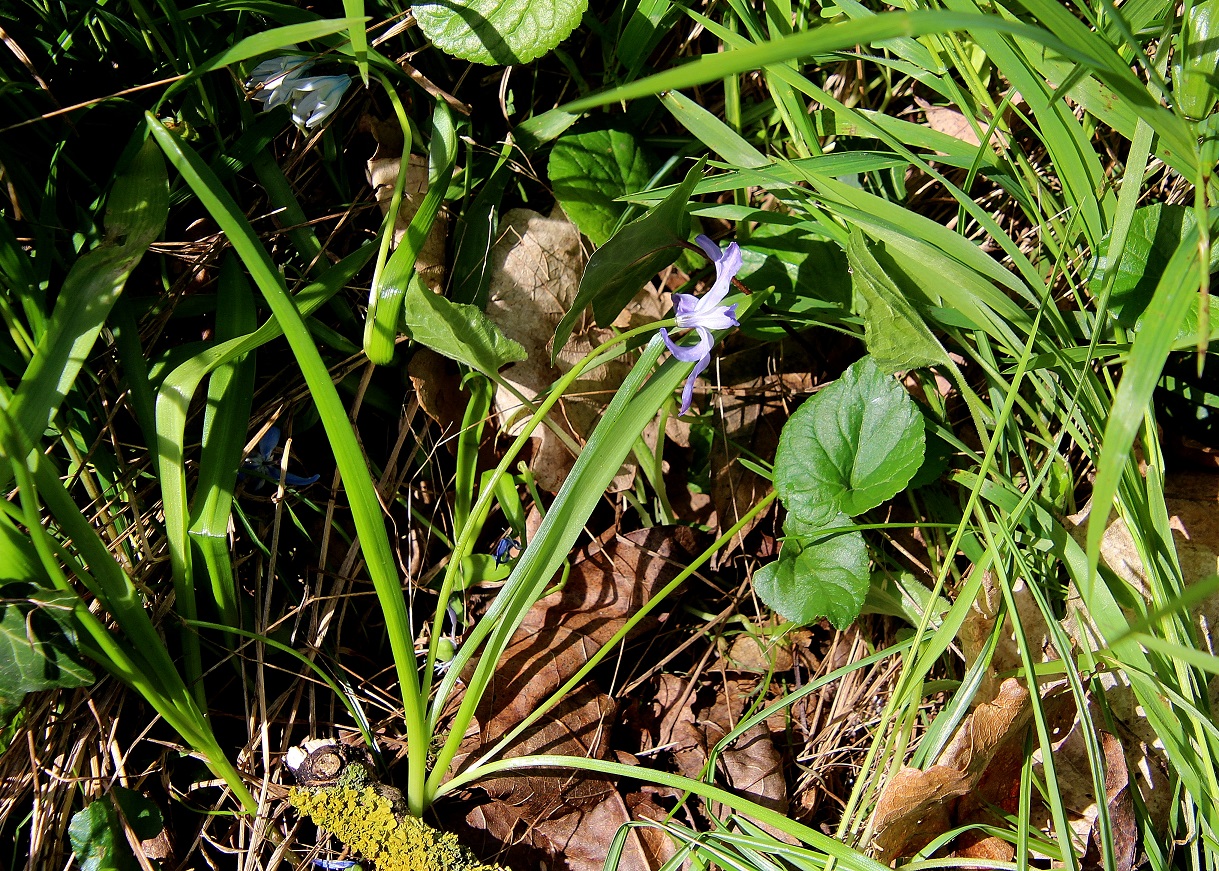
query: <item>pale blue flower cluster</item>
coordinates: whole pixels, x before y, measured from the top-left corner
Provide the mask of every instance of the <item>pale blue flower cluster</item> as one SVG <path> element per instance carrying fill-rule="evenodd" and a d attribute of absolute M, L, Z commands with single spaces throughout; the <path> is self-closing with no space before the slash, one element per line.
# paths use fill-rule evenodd
<path fill-rule="evenodd" d="M 736 304 L 726 306 L 721 303 L 731 288 L 733 278 L 742 267 L 742 255 L 735 241 L 722 250 L 706 235 L 698 235 L 696 242 L 716 266 L 716 279 L 711 289 L 702 298 L 687 294 L 673 294 L 678 329 L 694 329 L 699 339 L 694 346 L 682 346 L 675 343 L 664 328 L 660 329 L 661 336 L 674 357 L 684 362 L 696 363 L 683 388 L 680 414 L 686 414 L 691 404 L 695 381 L 709 365 L 714 340 L 711 330 L 725 330 L 739 325 L 736 315 Z"/>
<path fill-rule="evenodd" d="M 353 80 L 348 75 L 306 76 L 313 63 L 306 55 L 290 54 L 264 61 L 253 70 L 247 87 L 254 90 L 253 98 L 264 103 L 263 111 L 268 111 L 285 104 L 289 106 L 294 124 L 303 129 L 313 129 L 328 117 L 340 104 L 343 95 Z"/>

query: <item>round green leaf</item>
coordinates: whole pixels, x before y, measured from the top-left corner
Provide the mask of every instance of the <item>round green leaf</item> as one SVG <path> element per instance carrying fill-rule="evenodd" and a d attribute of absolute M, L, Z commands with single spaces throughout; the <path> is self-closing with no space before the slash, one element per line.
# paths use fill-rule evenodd
<path fill-rule="evenodd" d="M 788 620 L 803 625 L 825 616 L 837 629 L 844 629 L 858 617 L 865 601 L 870 583 L 868 558 L 864 539 L 858 531 L 844 531 L 839 534 L 807 539 L 792 537 L 786 538 L 778 560 L 761 568 L 753 577 L 754 590 L 763 602 Z M 840 515 L 832 524 L 836 526 L 848 524 L 850 519 Z"/>
<path fill-rule="evenodd" d="M 514 65 L 528 62 L 554 48 L 575 29 L 587 7 L 587 0 L 432 0 L 413 4 L 414 15 L 423 33 L 441 50 L 460 58 L 489 65 Z"/>
<path fill-rule="evenodd" d="M 781 434 L 775 460 L 774 484 L 787 509 L 804 523 L 825 527 L 839 512 L 855 517 L 899 493 L 920 467 L 924 452 L 924 419 L 911 399 L 896 381 L 882 372 L 868 356 L 852 365 L 841 378 L 812 397 L 792 415 Z"/>
<path fill-rule="evenodd" d="M 565 212 L 583 233 L 599 248 L 609 239 L 629 204 L 615 201 L 618 197 L 641 190 L 647 184 L 651 175 L 647 159 L 635 137 L 627 131 L 615 129 L 601 129 L 564 135 L 556 143 L 551 153 L 548 171 L 555 195 Z"/>

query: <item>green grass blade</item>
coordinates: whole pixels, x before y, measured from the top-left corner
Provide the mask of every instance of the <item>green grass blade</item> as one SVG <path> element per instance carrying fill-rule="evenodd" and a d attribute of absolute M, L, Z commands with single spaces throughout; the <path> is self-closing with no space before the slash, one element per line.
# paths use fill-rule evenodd
<path fill-rule="evenodd" d="M 167 89 L 158 104 L 163 105 L 170 98 L 200 77 L 211 71 L 292 46 L 338 33 L 354 27 L 355 23 L 346 18 L 336 19 L 326 19 L 290 24 L 269 30 L 244 38 L 230 48 L 209 59 Z"/>
<path fill-rule="evenodd" d="M 365 5 L 363 0 L 343 0 L 344 12 L 350 24 L 348 31 L 351 47 L 363 84 L 368 88 L 369 82 L 368 45 L 366 26 Z"/>
<path fill-rule="evenodd" d="M 1084 595 L 1088 600 L 1099 558 L 1100 543 L 1123 472 L 1128 463 L 1135 436 L 1145 419 L 1152 395 L 1182 322 L 1195 298 L 1201 276 L 1196 227 L 1184 236 L 1165 269 L 1143 318 L 1144 327 L 1135 338 L 1106 424 L 1094 485 L 1087 537 L 1087 554 L 1089 569 Z"/>
<path fill-rule="evenodd" d="M 106 239 L 97 247 L 80 257 L 68 273 L 46 331 L 17 389 L 9 411 L 27 440 L 36 443 L 62 403 L 95 343 L 103 325 L 131 273 L 153 241 L 161 235 L 168 214 L 169 192 L 164 161 L 152 142 L 144 142 L 128 168 L 116 178 L 111 191 L 105 217 Z"/>
<path fill-rule="evenodd" d="M 225 622 L 235 627 L 240 625 L 239 605 L 227 547 L 227 533 L 233 495 L 247 433 L 254 389 L 255 360 L 252 354 L 215 367 L 209 380 L 205 410 L 198 483 L 192 511 L 190 533 L 204 553 L 214 599 Z M 222 342 L 243 336 L 256 328 L 252 290 L 236 258 L 228 255 L 222 263 L 219 279 L 216 336 Z"/>
<path fill-rule="evenodd" d="M 429 149 L 428 190 L 405 234 L 385 266 L 374 278 L 371 288 L 364 337 L 364 352 L 373 363 L 383 364 L 391 362 L 401 319 L 406 289 L 414 273 L 415 263 L 439 212 L 453 172 L 457 155 L 457 137 L 451 113 L 446 103 L 438 99 L 434 104 L 432 134 Z M 389 215 L 384 232 L 392 234 L 395 221 Z"/>

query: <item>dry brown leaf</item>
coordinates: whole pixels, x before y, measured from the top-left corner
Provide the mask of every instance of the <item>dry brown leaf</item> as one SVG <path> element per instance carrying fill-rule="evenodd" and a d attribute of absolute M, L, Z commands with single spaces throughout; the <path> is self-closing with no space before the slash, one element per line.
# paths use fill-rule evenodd
<path fill-rule="evenodd" d="M 905 768 L 884 787 L 873 814 L 874 847 L 881 861 L 890 861 L 912 854 L 951 827 L 978 820 L 991 821 L 990 805 L 1014 811 L 1013 802 L 1018 796 L 1026 729 L 1031 716 L 1028 693 L 1018 681 L 1010 678 L 1002 683 L 999 694 L 994 701 L 980 704 L 966 717 L 935 765 L 925 771 Z"/>
<path fill-rule="evenodd" d="M 1137 858 L 1138 828 L 1125 754 L 1122 744 L 1115 736 L 1104 731 L 1100 735 L 1105 758 L 1105 783 L 1106 801 L 1109 814 L 1109 829 L 1112 834 L 1114 853 L 1114 871 L 1131 871 Z M 1103 868 L 1101 841 L 1100 816 L 1096 815 L 1091 827 L 1087 850 L 1082 859 L 1081 868 L 1086 871 Z"/>
<path fill-rule="evenodd" d="M 605 867 L 608 847 L 613 840 L 620 827 L 632 821 L 632 813 L 619 793 L 613 790 L 602 801 L 586 810 L 576 810 L 560 817 L 543 821 L 536 826 L 536 830 L 547 838 L 554 853 L 561 857 L 568 871 L 602 871 Z M 654 855 L 638 835 L 639 829 L 632 829 L 628 836 L 617 868 L 621 871 L 652 871 L 665 861 L 660 855 Z"/>
<path fill-rule="evenodd" d="M 426 347 L 419 345 L 415 349 L 407 365 L 407 372 L 423 410 L 433 420 L 440 425 L 443 432 L 447 434 L 455 432 L 459 429 L 464 415 L 467 397 L 463 396 L 460 372 L 456 363 Z"/>
<path fill-rule="evenodd" d="M 667 747 L 682 774 L 688 778 L 699 779 L 713 749 L 739 722 L 749 702 L 751 684 L 729 680 L 714 688 L 714 695 L 709 702 L 700 700 L 701 693 L 678 675 L 663 674 L 658 677 L 657 692 L 654 702 L 660 722 L 656 747 Z M 717 767 L 721 780 L 735 792 L 760 805 L 785 814 L 789 805 L 781 755 L 775 747 L 766 723 L 758 723 L 746 731 L 719 754 Z M 709 808 L 717 817 L 726 811 L 718 804 Z M 768 827 L 764 827 L 783 840 L 788 840 L 786 835 Z"/>
<path fill-rule="evenodd" d="M 879 797 L 873 815 L 873 845 L 879 860 L 887 862 L 916 852 L 951 827 L 953 820 L 951 813 L 955 806 L 954 800 L 967 792 L 970 787 L 970 779 L 965 772 L 944 766 L 934 766 L 926 771 L 908 767 L 902 769 L 887 782 Z"/>
<path fill-rule="evenodd" d="M 679 571 L 673 560 L 684 559 L 694 542 L 688 529 L 655 527 L 612 538 L 603 546 L 591 546 L 575 560 L 564 588 L 539 601 L 530 611 L 513 638 L 479 706 L 475 721 L 455 762 L 455 769 L 480 748 L 488 747 L 535 710 L 598 651 L 635 611 Z M 614 832 L 632 817 L 617 790 L 607 781 L 580 772 L 530 771 L 478 784 L 499 801 L 488 802 L 467 818 L 467 822 L 506 842 L 522 841 L 573 871 L 602 866 Z M 514 742 L 504 755 L 552 754 L 612 758 L 608 741 L 617 707 L 589 681 Z M 632 833 L 623 868 L 647 871 L 662 864 L 668 856 Z M 655 625 L 656 616 L 649 616 L 635 631 Z"/>
<path fill-rule="evenodd" d="M 549 364 L 556 327 L 575 298 L 586 260 L 579 231 L 557 204 L 549 217 L 523 208 L 510 211 L 500 221 L 499 237 L 491 252 L 491 275 L 487 313 L 508 337 L 522 344 L 529 358 L 506 368 L 501 375 L 529 400 L 542 394 L 595 347 L 614 336 L 614 330 L 597 328 L 587 317 L 578 322 L 566 346 L 559 350 L 554 367 Z M 550 416 L 579 444 L 583 444 L 630 369 L 635 355 L 626 355 L 581 376 Z M 556 493 L 575 461 L 572 453 L 551 430 L 541 426 L 534 434 L 535 448 L 530 467 L 540 487 Z M 650 284 L 612 324 L 621 331 L 663 318 L 668 302 Z M 496 393 L 495 406 L 506 432 L 513 433 L 529 412 L 513 392 L 502 388 Z M 616 493 L 633 485 L 636 469 L 633 461 L 626 462 L 607 489 Z M 671 418 L 666 432 L 679 443 L 688 442 L 688 425 Z M 643 433 L 644 442 L 655 448 L 658 427 L 653 421 Z"/>
<path fill-rule="evenodd" d="M 550 365 L 551 349 L 557 325 L 574 300 L 585 263 L 579 231 L 556 205 L 549 217 L 523 208 L 505 213 L 499 227 L 499 237 L 491 253 L 491 275 L 487 313 L 508 337 L 522 344 L 529 358 L 506 368 L 501 375 L 530 400 L 542 394 L 588 352 L 613 334 L 586 324 L 578 325 L 566 347 L 560 351 L 555 366 Z M 629 360 L 619 359 L 581 376 L 551 416 L 579 445 L 584 442 L 630 367 Z M 535 451 L 530 466 L 539 486 L 557 492 L 575 460 L 571 452 L 550 429 L 540 426 L 534 435 Z M 502 387 L 496 393 L 495 406 L 505 431 L 512 435 L 529 412 L 512 392 Z M 611 492 L 630 487 L 634 479 L 634 465 L 626 464 L 611 484 Z"/>
<path fill-rule="evenodd" d="M 980 145 L 979 136 L 965 115 L 956 108 L 934 106 L 916 95 L 915 100 L 924 113 L 929 127 L 934 130 L 960 140 L 970 145 L 976 146 Z M 996 129 L 993 134 L 993 139 L 1000 147 L 1005 147 L 1008 140 L 1006 132 Z M 987 125 L 982 124 L 982 131 L 986 130 Z"/>
<path fill-rule="evenodd" d="M 785 639 L 742 633 L 735 636 L 725 652 L 728 668 L 761 674 L 767 673 L 772 669 L 777 672 L 789 671 L 794 665 L 794 657 L 789 643 Z"/>

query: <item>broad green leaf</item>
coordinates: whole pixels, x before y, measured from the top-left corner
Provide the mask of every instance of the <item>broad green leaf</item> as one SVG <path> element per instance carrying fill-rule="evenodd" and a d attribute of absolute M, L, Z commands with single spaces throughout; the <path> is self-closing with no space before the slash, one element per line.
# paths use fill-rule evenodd
<path fill-rule="evenodd" d="M 412 4 L 412 10 L 421 30 L 436 47 L 447 53 L 463 59 L 489 65 L 512 65 L 526 63 L 553 49 L 575 29 L 587 7 L 587 0 L 426 0 Z"/>
<path fill-rule="evenodd" d="M 762 567 L 753 577 L 754 590 L 762 601 L 788 620 L 803 625 L 825 616 L 837 629 L 844 629 L 859 616 L 870 586 L 869 563 L 864 537 L 856 530 L 826 535 L 833 528 L 849 525 L 850 519 L 840 514 L 817 537 L 787 536 L 778 560 Z"/>
<path fill-rule="evenodd" d="M 122 810 L 123 815 L 137 837 L 142 841 L 156 837 L 164 828 L 163 817 L 156 803 L 145 797 L 135 790 L 118 785 L 111 787 L 111 794 Z"/>
<path fill-rule="evenodd" d="M 615 201 L 618 197 L 638 191 L 646 185 L 651 175 L 647 158 L 635 136 L 627 130 L 609 128 L 568 134 L 558 139 L 551 152 L 548 168 L 549 177 L 556 197 L 566 213 L 597 248 L 605 244 L 628 207 L 626 203 Z"/>
<path fill-rule="evenodd" d="M 654 274 L 676 261 L 688 239 L 690 219 L 687 210 L 688 202 L 705 164 L 705 157 L 692 167 L 684 180 L 651 212 L 625 226 L 590 258 L 573 304 L 558 325 L 552 351 L 552 359 L 562 350 L 578 318 L 590 304 L 599 326 L 608 326 Z"/>
<path fill-rule="evenodd" d="M 1109 301 L 1109 309 L 1122 325 L 1133 328 L 1137 326 L 1169 261 L 1185 236 L 1193 232 L 1196 225 L 1195 211 L 1184 206 L 1157 203 L 1136 209 L 1134 214 L 1125 245 L 1115 264 L 1109 256 L 1110 236 L 1106 235 L 1101 241 L 1089 284 L 1094 293 L 1099 293 L 1111 270 L 1116 270 Z M 1212 249 L 1211 270 L 1215 269 L 1219 251 L 1218 247 Z M 1193 330 L 1186 334 L 1187 325 L 1182 325 L 1182 335 L 1196 334 L 1196 322 Z"/>
<path fill-rule="evenodd" d="M 45 569 L 41 564 L 37 553 L 28 535 L 22 532 L 6 514 L 0 514 L 0 563 L 4 568 L 5 582 L 26 581 L 45 585 L 48 580 Z"/>
<path fill-rule="evenodd" d="M 108 796 L 91 802 L 83 809 L 72 816 L 67 831 L 74 855 L 82 871 L 135 871 L 139 868 L 128 843 L 116 810 Z"/>
<path fill-rule="evenodd" d="M 881 370 L 888 373 L 940 363 L 948 363 L 949 356 L 917 310 L 887 274 L 870 251 L 866 238 L 857 228 L 852 228 L 846 250 L 853 286 L 866 303 L 866 309 L 863 313 L 865 322 L 865 343 L 873 360 Z"/>
<path fill-rule="evenodd" d="M 777 492 L 787 508 L 801 522 L 823 528 L 840 512 L 853 517 L 881 504 L 905 487 L 922 463 L 924 451 L 924 420 L 911 398 L 893 378 L 883 373 L 868 356 L 849 367 L 840 379 L 812 397 L 792 415 L 782 431 L 775 458 L 774 481 Z"/>
<path fill-rule="evenodd" d="M 74 597 L 22 583 L 3 585 L 3 596 L 0 600 L 0 718 L 6 719 L 12 715 L 27 693 L 58 687 L 76 687 L 91 684 L 94 677 L 82 663 L 76 648 L 76 636 L 71 620 Z"/>
<path fill-rule="evenodd" d="M 455 303 L 427 289 L 417 275 L 410 280 L 405 296 L 404 316 L 407 328 L 415 341 L 487 375 L 493 375 L 506 364 L 527 359 L 527 354 L 520 344 L 506 337 L 492 321 L 477 306 Z"/>
<path fill-rule="evenodd" d="M 757 292 L 773 286 L 776 290 L 766 301 L 767 310 L 779 318 L 754 318 L 742 324 L 741 331 L 751 336 L 773 341 L 785 338 L 790 334 L 779 321 L 784 320 L 799 323 L 836 321 L 851 316 L 851 279 L 841 246 L 808 233 L 807 229 L 776 224 L 760 224 L 741 246 L 742 268 L 737 277 Z"/>

